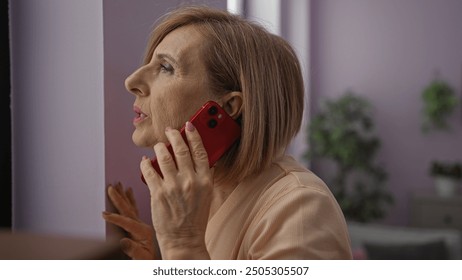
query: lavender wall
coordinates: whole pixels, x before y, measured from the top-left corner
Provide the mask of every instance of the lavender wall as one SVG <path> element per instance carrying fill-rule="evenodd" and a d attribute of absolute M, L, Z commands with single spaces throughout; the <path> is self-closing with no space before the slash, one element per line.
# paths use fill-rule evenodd
<path fill-rule="evenodd" d="M 385 222 L 405 225 L 408 221 L 410 195 L 416 192 L 432 191 L 432 182 L 427 173 L 430 161 L 434 159 L 462 161 L 462 118 L 460 107 L 450 121 L 454 130 L 450 133 L 437 132 L 424 137 L 420 130 L 422 103 L 420 97 L 422 89 L 434 78 L 435 71 L 439 71 L 440 77 L 450 83 L 460 95 L 462 79 L 462 1 L 456 0 L 387 0 L 380 1 L 358 0 L 312 0 L 311 54 L 312 102 L 312 109 L 315 113 L 321 99 L 338 97 L 348 89 L 352 90 L 369 99 L 375 107 L 375 117 L 379 136 L 383 145 L 378 160 L 384 163 L 389 173 L 389 186 L 395 197 L 396 202 Z M 312 168 L 321 176 L 327 175 L 328 170 L 315 161 Z"/>

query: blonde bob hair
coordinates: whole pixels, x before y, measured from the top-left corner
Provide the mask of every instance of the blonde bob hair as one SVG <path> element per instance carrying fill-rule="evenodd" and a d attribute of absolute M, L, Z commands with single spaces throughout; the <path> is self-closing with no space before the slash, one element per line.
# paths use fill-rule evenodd
<path fill-rule="evenodd" d="M 220 161 L 216 168 L 226 168 L 224 179 L 232 179 L 240 181 L 249 175 L 259 173 L 270 165 L 274 161 L 275 157 L 281 154 L 300 129 L 303 114 L 304 94 L 304 88 L 300 65 L 294 50 L 284 39 L 268 32 L 260 25 L 224 11 L 201 6 L 190 6 L 177 9 L 165 15 L 159 22 L 152 32 L 145 56 L 145 63 L 149 63 L 156 47 L 163 39 L 170 32 L 182 26 L 191 25 L 197 26 L 198 31 L 204 36 L 203 59 L 208 72 L 208 79 L 211 90 L 218 98 L 236 90 L 242 93 L 242 103 L 240 120 L 242 129 L 241 139 Z"/>

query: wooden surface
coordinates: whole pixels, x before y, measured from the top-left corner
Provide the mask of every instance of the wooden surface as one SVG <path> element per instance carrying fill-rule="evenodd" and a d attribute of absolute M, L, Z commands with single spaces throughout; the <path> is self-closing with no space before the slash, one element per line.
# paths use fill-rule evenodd
<path fill-rule="evenodd" d="M 4 230 L 0 232 L 0 259 L 7 260 L 73 260 L 96 259 L 124 259 L 124 255 L 120 252 L 118 239 L 108 241 L 74 237 L 54 236 L 41 234 L 25 233 L 14 233 Z"/>

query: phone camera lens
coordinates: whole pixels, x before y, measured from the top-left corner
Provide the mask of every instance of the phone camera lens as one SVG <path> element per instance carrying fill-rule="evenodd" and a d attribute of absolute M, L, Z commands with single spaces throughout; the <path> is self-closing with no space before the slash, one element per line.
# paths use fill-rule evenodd
<path fill-rule="evenodd" d="M 208 126 L 211 128 L 215 128 L 218 123 L 215 119 L 210 119 L 208 122 Z"/>
<path fill-rule="evenodd" d="M 209 115 L 213 115 L 217 114 L 218 110 L 216 106 L 213 106 L 209 108 L 208 111 Z"/>

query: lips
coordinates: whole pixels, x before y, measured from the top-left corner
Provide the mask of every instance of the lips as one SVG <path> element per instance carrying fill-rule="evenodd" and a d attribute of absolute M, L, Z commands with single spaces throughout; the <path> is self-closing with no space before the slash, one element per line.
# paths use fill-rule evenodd
<path fill-rule="evenodd" d="M 133 118 L 133 123 L 136 123 L 134 124 L 141 122 L 147 118 L 148 116 L 142 111 L 140 107 L 136 106 L 134 106 L 133 109 L 136 115 L 134 119 Z"/>

